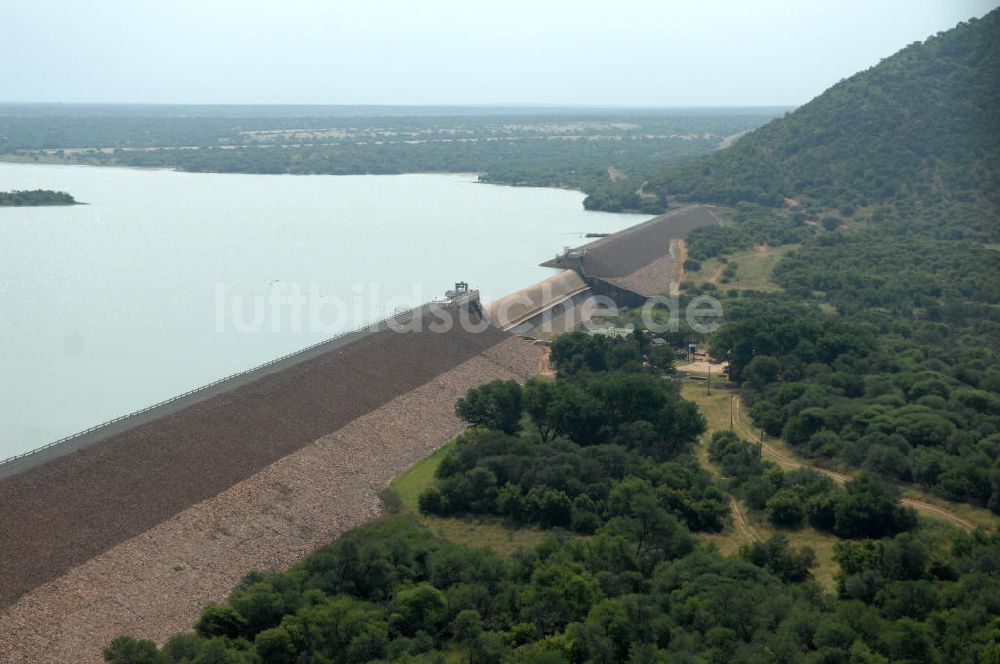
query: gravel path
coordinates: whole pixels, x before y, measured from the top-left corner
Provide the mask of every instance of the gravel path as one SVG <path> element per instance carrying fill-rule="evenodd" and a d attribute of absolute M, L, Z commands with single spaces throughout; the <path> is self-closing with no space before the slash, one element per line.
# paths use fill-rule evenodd
<path fill-rule="evenodd" d="M 113 637 L 125 633 L 160 640 L 190 627 L 205 603 L 222 600 L 238 580 L 251 569 L 284 569 L 344 532 L 379 515 L 378 493 L 394 476 L 463 429 L 453 412 L 454 401 L 471 387 L 496 379 L 524 378 L 536 372 L 542 349 L 518 338 L 510 337 L 478 354 L 273 463 L 227 489 L 188 508 L 140 534 L 118 544 L 20 597 L 0 612 L 0 661 L 7 663 L 100 662 L 100 651 Z"/>
<path fill-rule="evenodd" d="M 769 457 L 785 470 L 792 470 L 802 467 L 807 467 L 828 476 L 838 484 L 842 485 L 851 480 L 851 476 L 823 468 L 798 459 L 769 443 L 763 442 L 762 449 L 764 456 Z M 932 517 L 948 521 L 968 531 L 976 529 L 976 524 L 969 520 L 947 509 L 922 500 L 902 497 L 900 503 Z M 753 430 L 741 420 L 741 398 L 733 395 L 735 423 L 737 427 L 744 436 L 754 441 L 757 437 Z"/>

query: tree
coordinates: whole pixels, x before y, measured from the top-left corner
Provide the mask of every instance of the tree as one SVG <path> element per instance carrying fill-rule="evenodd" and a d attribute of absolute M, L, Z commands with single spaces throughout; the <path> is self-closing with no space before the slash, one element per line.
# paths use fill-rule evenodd
<path fill-rule="evenodd" d="M 772 522 L 779 526 L 796 527 L 801 525 L 805 515 L 805 511 L 802 498 L 798 492 L 792 489 L 780 489 L 767 500 L 766 507 Z"/>
<path fill-rule="evenodd" d="M 556 382 L 537 377 L 533 377 L 527 381 L 523 391 L 523 399 L 524 409 L 535 423 L 544 442 L 549 441 L 556 433 L 549 419 L 549 410 L 558 388 Z"/>
<path fill-rule="evenodd" d="M 612 373 L 593 383 L 592 393 L 600 400 L 609 425 L 614 426 L 641 420 L 656 422 L 662 409 L 673 395 L 668 384 L 660 378 L 651 374 Z"/>
<path fill-rule="evenodd" d="M 815 551 L 808 547 L 802 547 L 797 550 L 792 549 L 784 535 L 776 533 L 765 541 L 756 541 L 749 545 L 742 546 L 739 553 L 741 557 L 755 565 L 765 568 L 786 583 L 800 583 L 810 578 L 811 574 L 810 570 L 816 563 Z"/>
<path fill-rule="evenodd" d="M 246 632 L 247 626 L 246 619 L 236 610 L 229 606 L 210 604 L 203 611 L 195 626 L 196 631 L 201 635 L 208 638 L 215 637 L 237 638 Z"/>
<path fill-rule="evenodd" d="M 401 633 L 411 636 L 422 630 L 432 635 L 444 621 L 447 615 L 447 604 L 444 594 L 434 586 L 426 582 L 421 583 L 410 589 L 401 591 L 397 594 L 392 604 L 392 611 L 390 615 L 390 622 L 395 629 Z"/>
<path fill-rule="evenodd" d="M 182 633 L 173 636 L 166 641 L 163 647 L 163 651 L 169 662 L 193 661 L 200 651 L 203 643 L 203 638 L 194 633 Z"/>
<path fill-rule="evenodd" d="M 693 546 L 692 538 L 683 524 L 659 505 L 656 494 L 648 482 L 632 478 L 616 485 L 609 499 L 609 512 L 614 515 L 602 531 L 623 536 L 633 543 L 635 554 L 642 561 L 646 569 L 650 569 L 662 560 L 676 558 L 690 551 Z"/>
<path fill-rule="evenodd" d="M 552 634 L 565 628 L 568 623 L 585 617 L 593 603 L 602 597 L 601 589 L 594 577 L 579 564 L 554 562 L 537 566 L 532 573 L 530 582 L 524 589 L 519 599 L 522 615 L 535 624 L 541 634 Z"/>
<path fill-rule="evenodd" d="M 126 636 L 122 636 L 115 639 L 103 652 L 104 660 L 112 664 L 167 664 L 167 657 L 157 651 L 155 643 L 150 640 L 139 640 Z"/>
<path fill-rule="evenodd" d="M 603 337 L 579 330 L 560 335 L 553 341 L 551 348 L 551 359 L 560 372 L 571 375 L 584 371 L 597 372 L 607 370 L 606 343 Z"/>
<path fill-rule="evenodd" d="M 228 646 L 233 642 L 221 637 L 216 637 L 205 642 L 197 656 L 192 660 L 192 664 L 245 664 L 247 661 L 246 653 L 233 649 Z"/>
<path fill-rule="evenodd" d="M 760 389 L 778 379 L 781 369 L 780 363 L 776 358 L 765 355 L 760 355 L 753 358 L 747 365 L 744 371 L 743 380 L 753 389 Z"/>
<path fill-rule="evenodd" d="M 455 409 L 457 415 L 468 423 L 512 434 L 519 430 L 522 411 L 522 388 L 517 382 L 498 380 L 468 391 L 465 397 L 458 400 Z"/>
<path fill-rule="evenodd" d="M 279 626 L 261 631 L 256 636 L 254 640 L 254 648 L 264 661 L 270 664 L 290 664 L 295 661 L 296 651 L 291 637 L 284 627 Z"/>
<path fill-rule="evenodd" d="M 478 611 L 472 610 L 463 610 L 457 614 L 452 623 L 452 632 L 457 640 L 467 646 L 469 654 L 469 662 L 473 661 L 474 652 L 476 643 L 482 632 L 483 627 L 481 617 Z"/>
<path fill-rule="evenodd" d="M 531 512 L 534 518 L 545 527 L 570 527 L 572 520 L 572 502 L 566 494 L 560 490 L 536 486 L 531 489 L 525 497 L 524 502 L 525 508 Z"/>
<path fill-rule="evenodd" d="M 547 412 L 548 427 L 582 445 L 597 443 L 601 438 L 605 417 L 602 402 L 577 385 L 563 381 L 557 381 L 557 388 Z"/>
<path fill-rule="evenodd" d="M 837 499 L 835 509 L 835 521 L 834 532 L 843 537 L 871 537 L 876 538 L 910 529 L 916 524 L 915 514 L 911 508 L 902 507 L 899 503 L 900 491 L 885 483 L 872 473 L 865 472 L 845 484 L 845 493 Z"/>
<path fill-rule="evenodd" d="M 261 631 L 279 625 L 282 616 L 285 612 L 284 599 L 274 588 L 270 583 L 265 581 L 252 584 L 248 589 L 241 589 L 233 594 L 230 600 L 230 604 L 244 619 L 246 623 L 245 632 L 249 638 Z"/>

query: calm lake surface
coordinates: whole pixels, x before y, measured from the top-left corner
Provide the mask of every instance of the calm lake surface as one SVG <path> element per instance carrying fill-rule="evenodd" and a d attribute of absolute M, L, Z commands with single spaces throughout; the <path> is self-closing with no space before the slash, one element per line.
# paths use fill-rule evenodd
<path fill-rule="evenodd" d="M 586 232 L 613 232 L 649 217 L 583 211 L 581 192 L 481 185 L 470 175 L 316 176 L 212 174 L 74 166 L 0 164 L 0 190 L 43 188 L 68 191 L 87 206 L 0 209 L 0 458 L 21 452 L 285 354 L 386 315 L 398 307 L 439 297 L 459 279 L 481 289 L 485 301 L 518 289 L 552 274 L 536 265 L 568 245 L 580 245 Z M 306 302 L 294 305 L 296 292 Z"/>

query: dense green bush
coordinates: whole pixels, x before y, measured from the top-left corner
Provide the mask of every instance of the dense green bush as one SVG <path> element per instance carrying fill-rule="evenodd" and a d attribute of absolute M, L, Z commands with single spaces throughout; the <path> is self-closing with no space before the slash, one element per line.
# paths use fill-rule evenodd
<path fill-rule="evenodd" d="M 234 591 L 226 606 L 241 616 L 239 636 L 207 636 L 197 632 L 174 636 L 158 651 L 153 643 L 122 636 L 105 650 L 105 661 L 126 664 L 331 662 L 349 664 L 373 661 L 439 661 L 446 657 L 479 662 L 681 661 L 784 662 L 988 661 L 997 653 L 994 621 L 1000 589 L 1000 537 L 981 533 L 956 536 L 950 550 L 908 533 L 884 540 L 851 540 L 836 547 L 838 597 L 825 596 L 809 581 L 813 552 L 791 548 L 781 535 L 744 547 L 736 558 L 724 558 L 714 550 L 692 549 L 654 520 L 644 524 L 644 509 L 639 504 L 632 519 L 584 540 L 548 540 L 505 561 L 489 551 L 469 549 L 447 542 L 407 517 L 390 517 L 354 531 L 282 574 L 251 574 Z"/>
<path fill-rule="evenodd" d="M 744 442 L 732 431 L 714 433 L 709 445 L 709 459 L 719 466 L 736 494 L 743 498 L 751 508 L 766 511 L 770 520 L 777 526 L 796 528 L 807 523 L 821 530 L 827 530 L 846 538 L 869 537 L 877 538 L 911 529 L 916 525 L 916 516 L 912 509 L 900 506 L 900 491 L 870 473 L 863 473 L 840 488 L 830 478 L 820 472 L 805 468 L 784 472 L 777 466 L 761 459 L 760 444 Z"/>
<path fill-rule="evenodd" d="M 629 528 L 634 515 L 628 507 L 634 501 L 649 508 L 650 519 L 680 536 L 686 529 L 719 531 L 724 525 L 728 509 L 724 495 L 699 466 L 688 447 L 705 429 L 705 422 L 693 404 L 681 399 L 674 384 L 630 361 L 620 362 L 621 368 L 609 373 L 598 371 L 612 363 L 621 348 L 632 348 L 639 357 L 641 342 L 633 338 L 620 343 L 582 333 L 561 336 L 552 347 L 558 367 L 571 366 L 579 373 L 568 372 L 555 381 L 532 379 L 522 388 L 515 383 L 492 383 L 472 390 L 457 404 L 460 415 L 480 426 L 461 435 L 437 469 L 437 482 L 419 496 L 420 511 L 440 515 L 474 514 L 499 517 L 512 522 L 560 528 L 590 534 L 603 528 Z M 527 414 L 524 432 L 513 425 L 523 406 Z M 501 402 L 509 405 L 509 415 L 499 415 Z"/>
<path fill-rule="evenodd" d="M 731 360 L 729 377 L 741 383 L 753 422 L 771 436 L 780 436 L 803 456 L 833 459 L 845 465 L 869 469 L 891 479 L 918 483 L 944 496 L 1000 509 L 1000 361 L 1000 323 L 980 318 L 969 304 L 978 300 L 988 307 L 997 296 L 991 282 L 1000 282 L 1000 265 L 981 263 L 975 280 L 960 274 L 964 258 L 977 255 L 974 249 L 951 255 L 946 251 L 927 261 L 910 254 L 911 263 L 928 272 L 941 265 L 938 274 L 903 270 L 903 255 L 877 263 L 872 255 L 872 268 L 843 272 L 843 281 L 831 287 L 844 314 L 828 314 L 786 303 L 787 296 L 750 296 L 726 302 L 726 323 L 711 337 L 711 353 Z M 779 271 L 791 269 L 829 282 L 840 279 L 839 254 L 808 251 L 808 259 L 793 254 L 788 263 L 779 263 Z M 914 311 L 912 302 L 928 282 L 928 297 L 940 299 L 951 291 L 965 303 L 953 308 L 949 300 Z M 939 306 L 938 321 L 929 320 L 928 311 Z M 878 280 L 882 288 L 875 288 L 868 280 Z"/>

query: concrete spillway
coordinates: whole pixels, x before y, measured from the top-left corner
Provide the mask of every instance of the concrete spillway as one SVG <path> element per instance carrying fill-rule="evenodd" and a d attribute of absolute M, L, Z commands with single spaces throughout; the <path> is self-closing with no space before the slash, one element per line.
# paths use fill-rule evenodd
<path fill-rule="evenodd" d="M 556 275 L 506 296 L 493 301 L 485 306 L 485 315 L 495 327 L 507 331 L 519 331 L 524 328 L 533 326 L 531 322 L 584 295 L 590 288 L 580 275 L 572 270 L 564 270 Z"/>

